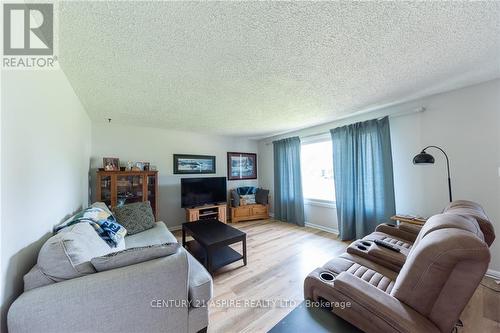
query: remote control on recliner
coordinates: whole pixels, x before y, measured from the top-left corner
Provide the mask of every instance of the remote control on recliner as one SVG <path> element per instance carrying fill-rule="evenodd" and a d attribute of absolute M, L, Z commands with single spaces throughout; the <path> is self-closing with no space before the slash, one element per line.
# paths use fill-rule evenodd
<path fill-rule="evenodd" d="M 372 241 L 378 245 L 386 248 L 395 252 L 400 252 L 400 248 L 394 246 L 390 244 L 380 240 L 376 239 Z"/>

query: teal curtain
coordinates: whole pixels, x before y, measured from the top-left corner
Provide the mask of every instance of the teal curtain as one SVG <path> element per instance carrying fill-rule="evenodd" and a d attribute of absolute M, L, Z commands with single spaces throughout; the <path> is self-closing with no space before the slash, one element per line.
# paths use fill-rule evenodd
<path fill-rule="evenodd" d="M 302 189 L 300 159 L 300 139 L 297 137 L 293 137 L 273 142 L 274 158 L 274 210 L 275 218 L 284 221 L 304 226 L 304 205 Z"/>
<path fill-rule="evenodd" d="M 340 237 L 343 240 L 347 240 L 361 238 L 374 231 L 377 225 L 388 220 L 390 216 L 395 215 L 395 203 L 392 159 L 389 120 L 387 116 L 381 119 L 370 120 L 332 129 L 331 133 L 333 150 L 334 175 L 337 213 Z"/>

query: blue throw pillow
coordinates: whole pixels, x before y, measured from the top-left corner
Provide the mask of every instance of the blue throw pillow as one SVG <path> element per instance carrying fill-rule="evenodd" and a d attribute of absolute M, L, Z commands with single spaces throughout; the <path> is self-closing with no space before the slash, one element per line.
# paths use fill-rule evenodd
<path fill-rule="evenodd" d="M 241 187 L 237 188 L 237 191 L 239 195 L 248 195 L 255 194 L 256 192 L 256 188 L 252 186 L 244 186 L 246 187 Z"/>

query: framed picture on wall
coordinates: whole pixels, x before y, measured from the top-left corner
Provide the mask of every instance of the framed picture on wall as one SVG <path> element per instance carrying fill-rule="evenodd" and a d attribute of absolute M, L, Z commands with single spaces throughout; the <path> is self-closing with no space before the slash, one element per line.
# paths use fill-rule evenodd
<path fill-rule="evenodd" d="M 228 152 L 227 155 L 227 160 L 228 180 L 256 179 L 257 179 L 257 155 L 254 153 Z"/>
<path fill-rule="evenodd" d="M 174 167 L 173 165 L 174 174 L 211 174 L 216 173 L 216 156 L 197 155 L 179 154 L 174 154 L 173 159 Z"/>

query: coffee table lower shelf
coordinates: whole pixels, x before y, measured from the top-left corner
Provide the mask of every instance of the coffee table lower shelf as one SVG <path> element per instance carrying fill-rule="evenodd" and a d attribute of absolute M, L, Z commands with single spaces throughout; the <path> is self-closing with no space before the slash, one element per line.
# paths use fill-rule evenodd
<path fill-rule="evenodd" d="M 239 253 L 233 249 L 229 246 L 223 246 L 218 248 L 214 249 L 211 257 L 211 270 L 215 271 L 220 268 L 227 265 L 239 260 L 243 260 L 243 255 Z M 195 240 L 190 241 L 186 242 L 186 246 L 189 250 L 190 253 L 208 269 L 207 258 L 207 254 L 204 248 Z"/>

